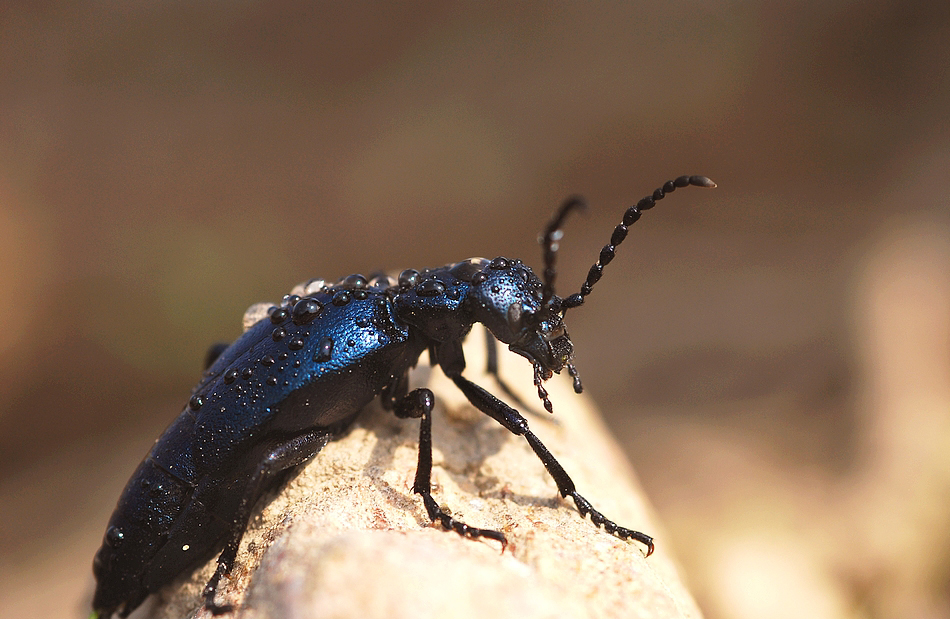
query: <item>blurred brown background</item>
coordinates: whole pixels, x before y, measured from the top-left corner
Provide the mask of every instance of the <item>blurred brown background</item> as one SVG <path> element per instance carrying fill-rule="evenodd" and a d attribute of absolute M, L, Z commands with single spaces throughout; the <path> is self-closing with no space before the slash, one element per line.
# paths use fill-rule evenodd
<path fill-rule="evenodd" d="M 5 3 L 0 6 L 0 459 L 0 608 L 4 616 L 81 617 L 88 612 L 91 559 L 121 487 L 149 445 L 185 402 L 208 344 L 237 336 L 243 309 L 254 301 L 274 300 L 308 277 L 438 265 L 471 256 L 509 255 L 540 263 L 536 235 L 557 204 L 571 192 L 586 195 L 594 208 L 569 222 L 561 257 L 561 293 L 575 291 L 626 206 L 678 174 L 706 174 L 719 183 L 717 191 L 683 190 L 643 216 L 586 306 L 568 316 L 580 370 L 670 531 L 657 542 L 673 546 L 708 618 L 950 617 L 950 113 L 950 3 L 821 2 L 517 3 Z"/>

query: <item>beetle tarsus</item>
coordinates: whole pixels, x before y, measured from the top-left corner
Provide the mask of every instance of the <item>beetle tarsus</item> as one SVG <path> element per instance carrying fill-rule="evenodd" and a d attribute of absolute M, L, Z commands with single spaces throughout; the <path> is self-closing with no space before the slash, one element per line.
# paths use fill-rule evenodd
<path fill-rule="evenodd" d="M 592 523 L 599 527 L 603 527 L 605 531 L 613 535 L 622 539 L 632 539 L 641 543 L 647 547 L 646 557 L 648 557 L 654 552 L 654 543 L 652 537 L 641 532 L 625 528 L 618 525 L 604 516 L 598 511 L 583 497 L 574 490 L 563 496 L 570 496 L 574 501 L 579 513 L 583 516 L 589 516 Z"/>
<path fill-rule="evenodd" d="M 214 574 L 205 587 L 202 594 L 204 602 L 204 606 L 212 615 L 216 616 L 234 612 L 235 606 L 229 603 L 219 604 L 214 601 L 221 581 L 230 571 L 231 566 L 221 562 L 219 562 Z"/>

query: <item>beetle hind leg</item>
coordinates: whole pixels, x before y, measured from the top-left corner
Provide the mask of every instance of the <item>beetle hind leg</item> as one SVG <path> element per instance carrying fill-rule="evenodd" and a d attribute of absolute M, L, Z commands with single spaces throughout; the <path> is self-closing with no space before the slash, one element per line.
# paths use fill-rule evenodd
<path fill-rule="evenodd" d="M 438 505 L 431 493 L 432 448 L 431 425 L 434 396 L 429 389 L 421 388 L 412 391 L 397 401 L 394 408 L 396 415 L 402 418 L 420 418 L 420 430 L 418 464 L 413 487 L 413 491 L 421 496 L 427 512 L 432 522 L 438 522 L 443 529 L 454 531 L 460 535 L 473 539 L 482 538 L 492 539 L 501 543 L 503 551 L 507 544 L 507 539 L 503 533 L 495 530 L 473 527 L 455 519 Z"/>
<path fill-rule="evenodd" d="M 263 490 L 282 472 L 304 463 L 315 455 L 328 443 L 331 433 L 326 430 L 313 430 L 278 445 L 266 455 L 252 476 L 232 522 L 232 531 L 223 550 L 218 559 L 216 571 L 203 590 L 204 605 L 214 616 L 232 612 L 236 609 L 230 604 L 216 604 L 215 598 L 221 579 L 230 573 L 234 563 L 254 505 Z"/>

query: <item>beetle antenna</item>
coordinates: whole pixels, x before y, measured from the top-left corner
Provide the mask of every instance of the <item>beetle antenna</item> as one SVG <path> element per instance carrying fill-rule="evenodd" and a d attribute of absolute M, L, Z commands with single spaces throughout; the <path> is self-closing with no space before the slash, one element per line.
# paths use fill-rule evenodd
<path fill-rule="evenodd" d="M 563 235 L 561 228 L 568 214 L 573 210 L 584 210 L 587 206 L 586 200 L 578 196 L 571 196 L 562 204 L 549 223 L 539 240 L 543 249 L 544 269 L 543 273 L 542 312 L 546 309 L 554 294 L 554 285 L 556 277 L 555 261 L 559 246 L 559 242 Z"/>
<path fill-rule="evenodd" d="M 626 237 L 629 227 L 639 219 L 643 211 L 653 208 L 657 202 L 679 187 L 694 186 L 708 188 L 715 188 L 717 184 L 705 176 L 688 176 L 684 175 L 665 183 L 662 187 L 657 189 L 649 196 L 642 199 L 635 205 L 628 208 L 623 217 L 622 223 L 616 226 L 613 232 L 609 243 L 602 248 L 597 262 L 590 268 L 586 280 L 582 285 L 579 293 L 575 293 L 563 300 L 563 311 L 582 305 L 594 286 L 601 278 L 604 267 L 614 258 L 616 249 Z M 549 253 L 546 245 L 545 250 L 546 267 Z M 547 291 L 547 269 L 545 275 L 545 291 Z M 567 210 L 566 205 L 561 208 L 562 213 Z M 552 241 L 555 252 L 557 247 L 556 242 Z M 553 273 L 553 251 L 551 260 Z"/>

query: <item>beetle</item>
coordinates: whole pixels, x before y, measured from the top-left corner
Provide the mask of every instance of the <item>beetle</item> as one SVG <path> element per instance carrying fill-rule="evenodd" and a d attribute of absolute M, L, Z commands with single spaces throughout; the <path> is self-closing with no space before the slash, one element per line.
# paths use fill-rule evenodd
<path fill-rule="evenodd" d="M 577 293 L 561 298 L 555 294 L 555 262 L 563 222 L 569 213 L 585 206 L 580 198 L 570 198 L 560 206 L 540 237 L 544 266 L 541 279 L 520 260 L 475 258 L 423 271 L 405 270 L 397 277 L 351 275 L 331 284 L 317 279 L 295 288 L 278 306 L 253 306 L 245 316 L 245 331 L 233 344 L 210 349 L 204 374 L 181 414 L 170 424 L 135 471 L 119 499 L 92 565 L 97 584 L 93 600 L 93 618 L 126 617 L 150 594 L 218 555 L 216 570 L 203 592 L 204 605 L 216 615 L 233 609 L 214 602 L 218 585 L 231 569 L 255 504 L 350 425 L 363 407 L 377 397 L 400 418 L 420 418 L 418 464 L 412 491 L 420 495 L 430 520 L 465 537 L 507 541 L 503 532 L 469 526 L 443 511 L 431 494 L 433 393 L 427 388 L 408 389 L 408 373 L 425 351 L 474 406 L 514 434 L 524 437 L 555 481 L 561 496 L 572 498 L 580 514 L 617 537 L 643 543 L 648 557 L 655 548 L 651 536 L 620 526 L 603 516 L 578 492 L 568 474 L 527 425 L 527 420 L 516 410 L 462 375 L 466 366 L 461 343 L 477 321 L 491 333 L 487 368 L 507 394 L 519 403 L 498 375 L 496 339 L 532 363 L 538 396 L 549 413 L 554 410 L 542 383 L 566 368 L 578 394 L 583 388 L 573 361 L 573 346 L 563 321 L 566 312 L 583 304 L 633 223 L 667 194 L 683 186 L 716 187 L 715 183 L 703 176 L 680 176 L 628 208 Z"/>

